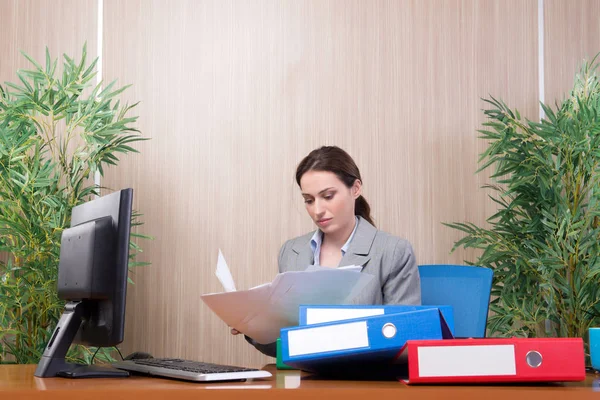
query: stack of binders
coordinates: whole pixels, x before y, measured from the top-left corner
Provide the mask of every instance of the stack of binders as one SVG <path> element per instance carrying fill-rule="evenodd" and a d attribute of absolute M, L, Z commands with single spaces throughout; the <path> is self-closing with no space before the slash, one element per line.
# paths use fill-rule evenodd
<path fill-rule="evenodd" d="M 408 340 L 437 340 L 453 338 L 453 315 L 451 306 L 409 306 L 395 305 L 393 306 L 301 306 L 299 310 L 300 326 L 281 329 L 281 352 L 283 363 L 291 367 L 326 375 L 337 375 L 356 378 L 361 377 L 370 379 L 388 374 L 399 374 L 407 364 L 396 364 L 398 354 Z"/>
<path fill-rule="evenodd" d="M 454 339 L 453 309 L 449 306 L 312 306 L 300 306 L 299 315 L 300 326 L 281 329 L 281 359 L 284 365 L 324 375 L 335 376 L 346 379 L 398 379 L 407 384 L 541 382 L 581 381 L 585 379 L 585 357 L 583 340 L 579 338 L 506 338 Z"/>

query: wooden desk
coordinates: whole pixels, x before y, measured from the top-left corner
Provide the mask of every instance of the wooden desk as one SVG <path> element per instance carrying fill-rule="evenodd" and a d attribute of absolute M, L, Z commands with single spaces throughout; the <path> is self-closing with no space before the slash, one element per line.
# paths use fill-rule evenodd
<path fill-rule="evenodd" d="M 277 371 L 272 364 L 264 368 L 274 373 L 271 379 L 231 383 L 191 383 L 172 380 L 136 376 L 122 379 L 93 379 L 37 378 L 33 376 L 35 365 L 0 365 L 0 399 L 59 399 L 63 400 L 72 398 L 113 400 L 154 399 L 252 400 L 285 399 L 320 399 L 329 400 L 344 399 L 376 400 L 389 399 L 401 400 L 414 399 L 445 399 L 510 400 L 525 399 L 529 400 L 542 399 L 572 400 L 589 398 L 600 399 L 600 375 L 589 375 L 585 382 L 561 384 L 539 385 L 481 386 L 407 386 L 401 383 L 392 381 L 339 381 L 325 380 L 297 371 Z"/>

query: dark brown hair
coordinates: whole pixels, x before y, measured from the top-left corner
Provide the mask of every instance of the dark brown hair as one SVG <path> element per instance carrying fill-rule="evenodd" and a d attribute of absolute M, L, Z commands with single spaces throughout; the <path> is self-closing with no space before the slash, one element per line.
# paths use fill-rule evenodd
<path fill-rule="evenodd" d="M 299 164 L 296 171 L 296 182 L 300 187 L 300 180 L 305 173 L 312 170 L 317 171 L 326 171 L 334 173 L 348 188 L 352 187 L 357 179 L 362 182 L 359 169 L 350 155 L 340 148 L 336 146 L 324 146 L 310 152 Z M 361 195 L 355 201 L 355 215 L 360 216 L 373 225 L 375 225 L 370 215 L 370 207 L 365 198 Z"/>

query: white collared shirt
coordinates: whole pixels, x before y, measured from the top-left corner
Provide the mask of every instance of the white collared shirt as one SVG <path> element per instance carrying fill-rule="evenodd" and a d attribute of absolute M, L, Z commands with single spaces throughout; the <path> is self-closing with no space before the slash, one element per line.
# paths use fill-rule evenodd
<path fill-rule="evenodd" d="M 320 253 L 323 237 L 323 232 L 319 229 L 317 229 L 312 237 L 310 241 L 311 248 L 313 252 L 313 261 L 314 265 L 319 266 L 320 264 Z M 357 229 L 359 221 L 358 217 L 356 217 L 355 226 L 350 236 L 341 249 L 342 257 L 345 255 Z"/>

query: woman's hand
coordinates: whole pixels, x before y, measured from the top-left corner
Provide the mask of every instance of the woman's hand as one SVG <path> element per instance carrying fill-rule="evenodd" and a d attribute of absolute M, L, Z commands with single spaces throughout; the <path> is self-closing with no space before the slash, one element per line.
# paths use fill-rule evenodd
<path fill-rule="evenodd" d="M 241 333 L 242 332 L 240 332 L 233 328 L 232 327 L 230 331 L 232 335 L 237 335 Z"/>

